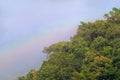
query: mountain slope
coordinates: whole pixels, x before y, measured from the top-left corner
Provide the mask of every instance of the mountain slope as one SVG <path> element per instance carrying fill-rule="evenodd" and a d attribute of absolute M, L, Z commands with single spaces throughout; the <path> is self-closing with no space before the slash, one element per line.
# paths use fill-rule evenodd
<path fill-rule="evenodd" d="M 94 22 L 90 22 L 84 23 L 86 22 L 81 22 L 81 23 L 78 27 L 77 33 L 73 36 L 69 42 L 61 42 L 57 43 L 45 48 L 44 51 L 44 52 L 48 54 L 48 58 L 43 64 L 40 68 L 39 70 L 32 70 L 25 76 L 19 77 L 18 80 L 120 80 L 120 36 L 120 9 L 118 8 L 113 8 L 113 10 L 109 12 L 110 13 L 104 15 L 105 19 L 103 20 L 97 20 Z"/>

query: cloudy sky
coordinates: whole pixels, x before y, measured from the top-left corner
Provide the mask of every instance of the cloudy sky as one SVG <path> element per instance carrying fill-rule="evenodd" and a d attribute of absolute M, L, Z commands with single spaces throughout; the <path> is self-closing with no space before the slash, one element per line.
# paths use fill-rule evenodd
<path fill-rule="evenodd" d="M 109 0 L 109 2 L 106 0 L 0 0 L 0 80 L 14 80 L 16 76 L 19 76 L 24 74 L 31 69 L 38 69 L 44 59 L 45 59 L 46 55 L 41 52 L 44 47 L 56 42 L 69 40 L 69 37 L 73 35 L 76 31 L 77 27 L 78 24 L 79 26 L 80 21 L 93 21 L 97 19 L 103 19 L 103 15 L 108 12 L 114 7 L 120 7 L 120 1 L 118 0 Z"/>

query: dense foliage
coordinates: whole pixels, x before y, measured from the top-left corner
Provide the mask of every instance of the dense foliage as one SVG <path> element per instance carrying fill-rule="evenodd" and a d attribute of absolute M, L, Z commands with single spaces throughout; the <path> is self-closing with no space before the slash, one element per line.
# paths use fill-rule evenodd
<path fill-rule="evenodd" d="M 104 15 L 105 19 L 103 20 L 97 20 L 94 22 L 86 22 L 88 23 L 83 22 L 79 25 L 77 33 L 71 38 L 69 42 L 61 42 L 57 43 L 45 48 L 44 51 L 44 52 L 48 54 L 48 59 L 46 60 L 38 71 L 36 70 L 31 70 L 26 76 L 20 77 L 19 76 L 18 80 L 120 80 L 120 9 L 116 8 L 113 8 L 113 10 L 109 12 L 110 13 Z"/>

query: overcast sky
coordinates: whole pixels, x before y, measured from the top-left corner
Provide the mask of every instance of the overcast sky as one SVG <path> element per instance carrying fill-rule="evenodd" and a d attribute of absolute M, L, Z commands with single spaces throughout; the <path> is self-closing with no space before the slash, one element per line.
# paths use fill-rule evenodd
<path fill-rule="evenodd" d="M 39 67 L 44 59 L 45 59 L 45 55 L 41 52 L 43 48 L 44 47 L 56 42 L 61 41 L 69 40 L 69 37 L 73 35 L 76 31 L 77 27 L 78 24 L 79 26 L 80 21 L 93 21 L 97 19 L 103 19 L 103 15 L 108 12 L 114 7 L 120 7 L 120 1 L 118 0 L 90 0 L 0 0 L 0 66 L 0 80 L 14 80 L 13 78 L 22 74 L 24 74 L 31 69 Z"/>

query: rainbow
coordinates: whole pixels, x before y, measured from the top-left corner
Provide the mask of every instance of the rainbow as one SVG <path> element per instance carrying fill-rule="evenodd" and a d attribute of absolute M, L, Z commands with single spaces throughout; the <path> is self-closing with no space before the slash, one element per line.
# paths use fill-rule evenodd
<path fill-rule="evenodd" d="M 9 67 L 10 63 L 16 63 L 19 59 L 19 61 L 24 58 L 21 57 L 25 56 L 23 57 L 31 55 L 37 54 L 39 53 L 31 53 L 31 51 L 37 48 L 38 48 L 42 51 L 43 48 L 52 44 L 56 42 L 58 42 L 66 39 L 66 40 L 70 39 L 67 37 L 71 35 L 76 31 L 75 29 L 77 28 L 72 29 L 74 28 L 72 28 L 68 30 L 64 30 L 69 32 L 60 31 L 58 28 L 58 31 L 57 29 L 55 33 L 51 31 L 51 33 L 49 35 L 47 34 L 42 35 L 42 37 L 37 36 L 42 34 L 38 33 L 34 35 L 30 36 L 32 35 L 25 37 L 27 38 L 21 39 L 20 39 L 16 42 L 11 41 L 6 44 L 5 45 L 5 46 L 1 48 L 0 57 L 0 69 L 6 69 L 4 68 Z"/>

